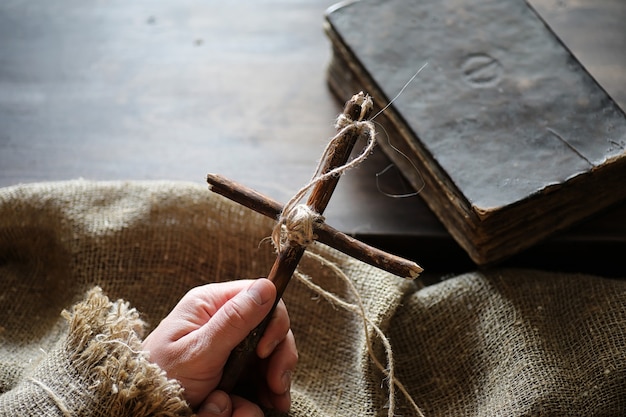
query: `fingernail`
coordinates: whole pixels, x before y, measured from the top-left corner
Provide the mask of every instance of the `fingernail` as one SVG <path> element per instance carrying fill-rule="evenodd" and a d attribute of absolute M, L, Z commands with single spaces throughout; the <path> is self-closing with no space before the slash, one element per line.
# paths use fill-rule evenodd
<path fill-rule="evenodd" d="M 263 305 L 272 300 L 272 295 L 270 291 L 268 291 L 268 287 L 262 282 L 257 280 L 249 287 L 247 291 L 257 304 Z"/>
<path fill-rule="evenodd" d="M 284 392 L 289 392 L 291 385 L 292 375 L 291 371 L 286 371 L 282 376 L 281 380 L 282 380 L 284 388 Z"/>
<path fill-rule="evenodd" d="M 209 395 L 205 401 L 201 406 L 199 411 L 201 412 L 203 416 L 206 415 L 221 416 L 227 413 L 230 403 L 230 399 L 228 395 L 224 392 L 218 391 L 214 391 Z"/>
<path fill-rule="evenodd" d="M 259 349 L 263 349 L 257 352 L 260 358 L 264 359 L 270 356 L 279 343 L 279 341 L 275 340 L 265 345 L 259 345 Z"/>
<path fill-rule="evenodd" d="M 216 415 L 221 415 L 225 410 L 220 408 L 218 404 L 212 403 L 207 403 L 202 407 L 201 411 L 205 413 Z"/>
<path fill-rule="evenodd" d="M 201 410 L 203 413 L 207 413 L 213 415 L 222 415 L 226 410 L 228 406 L 227 402 L 222 400 L 224 399 L 218 396 L 216 398 L 212 399 L 213 400 L 202 405 Z"/>

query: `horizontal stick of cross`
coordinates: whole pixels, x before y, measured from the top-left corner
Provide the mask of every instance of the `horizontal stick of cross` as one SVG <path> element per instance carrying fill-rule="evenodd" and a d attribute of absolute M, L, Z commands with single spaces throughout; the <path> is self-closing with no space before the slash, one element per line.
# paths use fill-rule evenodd
<path fill-rule="evenodd" d="M 349 165 L 348 160 L 358 137 L 365 136 L 374 144 L 374 136 L 373 125 L 367 119 L 372 109 L 372 98 L 360 92 L 349 100 L 338 120 L 339 131 L 327 148 L 316 173 L 317 177 L 310 184 L 312 189 L 306 204 L 307 210 L 317 216 L 317 221 L 310 223 L 317 240 L 358 259 L 405 278 L 416 278 L 423 269 L 414 262 L 384 252 L 369 246 L 330 227 L 320 220 L 343 171 L 341 168 Z M 285 211 L 292 211 L 294 198 L 284 208 L 277 202 L 257 192 L 218 175 L 208 174 L 207 179 L 211 190 L 269 217 L 280 220 L 277 226 L 280 233 L 283 224 Z M 256 329 L 232 351 L 224 370 L 222 379 L 218 388 L 227 392 L 233 391 L 241 374 L 252 356 L 272 314 L 273 310 Z M 268 279 L 276 285 L 277 295 L 275 307 L 286 288 L 306 248 L 298 239 L 286 239 L 284 246 L 282 241 L 275 242 L 278 249 L 278 255 L 268 275 Z"/>
<path fill-rule="evenodd" d="M 417 263 L 381 250 L 371 246 L 341 232 L 325 223 L 317 223 L 314 229 L 318 241 L 354 258 L 400 277 L 412 279 L 416 278 L 423 270 Z M 207 179 L 212 191 L 254 211 L 273 219 L 278 219 L 283 206 L 277 201 L 243 185 L 217 174 L 208 174 Z"/>

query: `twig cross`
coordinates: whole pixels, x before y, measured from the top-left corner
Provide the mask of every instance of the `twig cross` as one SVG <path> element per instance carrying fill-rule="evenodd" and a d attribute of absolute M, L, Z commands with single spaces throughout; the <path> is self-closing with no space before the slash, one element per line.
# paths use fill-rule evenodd
<path fill-rule="evenodd" d="M 356 127 L 347 129 L 344 126 L 333 140 L 332 147 L 328 148 L 317 172 L 319 180 L 312 184 L 312 190 L 306 204 L 307 209 L 317 218 L 312 224 L 314 238 L 323 243 L 369 264 L 405 278 L 416 278 L 423 269 L 414 262 L 384 252 L 367 245 L 336 230 L 324 223 L 321 216 L 326 208 L 337 184 L 341 173 L 335 175 L 336 171 L 346 165 L 355 144 L 363 131 L 357 124 L 367 119 L 372 111 L 372 98 L 360 92 L 348 101 L 340 118 L 344 125 Z M 274 238 L 278 253 L 277 257 L 267 277 L 276 285 L 277 293 L 275 307 L 285 290 L 309 242 L 303 242 L 297 239 L 281 239 L 281 231 L 284 227 L 285 211 L 291 212 L 294 207 L 290 202 L 284 208 L 277 202 L 257 192 L 218 175 L 208 174 L 207 181 L 211 190 L 262 214 L 275 219 L 280 217 Z M 272 314 L 273 310 L 264 320 L 232 353 L 225 367 L 219 389 L 229 392 L 233 390 L 243 370 L 252 356 Z M 373 129 L 367 133 L 373 135 Z"/>

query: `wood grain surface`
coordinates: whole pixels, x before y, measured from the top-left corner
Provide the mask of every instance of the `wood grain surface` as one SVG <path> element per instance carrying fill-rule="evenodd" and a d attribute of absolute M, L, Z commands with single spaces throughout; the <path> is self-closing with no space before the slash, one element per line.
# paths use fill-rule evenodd
<path fill-rule="evenodd" d="M 332 51 L 322 29 L 324 11 L 335 1 L 303 0 L 289 2 L 265 0 L 230 2 L 187 0 L 146 1 L 7 0 L 0 2 L 0 185 L 81 178 L 97 180 L 141 180 L 164 179 L 203 183 L 206 173 L 217 172 L 284 202 L 310 177 L 324 146 L 334 131 L 333 122 L 342 107 L 327 89 L 325 72 Z M 466 257 L 418 197 L 402 199 L 387 197 L 378 190 L 375 174 L 389 165 L 387 159 L 378 151 L 362 166 L 343 177 L 325 215 L 330 225 L 417 261 L 429 271 L 472 268 Z M 601 259 L 626 240 L 623 206 L 555 238 L 516 261 L 520 264 L 563 267 L 563 263 L 584 270 L 587 266 L 558 261 L 575 250 L 596 251 Z M 600 82 L 617 101 L 624 93 L 624 63 L 614 65 L 615 46 L 623 48 L 624 25 L 615 28 L 612 40 L 604 40 L 603 19 L 614 19 L 615 13 L 598 12 L 577 29 L 566 29 L 581 40 L 593 33 L 594 44 L 583 43 L 582 48 L 594 48 L 588 68 L 593 75 L 608 65 L 615 70 L 605 71 L 614 84 Z M 603 10 L 620 5 L 618 0 L 597 2 L 533 0 L 533 5 L 546 4 L 544 12 L 552 15 L 557 33 L 584 10 Z M 382 188 L 393 193 L 405 190 L 399 174 L 393 170 L 384 175 Z"/>

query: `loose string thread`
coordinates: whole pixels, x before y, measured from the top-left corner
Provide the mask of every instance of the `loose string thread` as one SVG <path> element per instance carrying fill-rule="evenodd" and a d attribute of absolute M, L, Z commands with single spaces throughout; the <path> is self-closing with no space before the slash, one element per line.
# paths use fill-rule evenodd
<path fill-rule="evenodd" d="M 276 250 L 280 251 L 286 242 L 292 241 L 304 246 L 310 244 L 316 237 L 313 231 L 316 223 L 324 222 L 324 217 L 312 210 L 308 205 L 299 203 L 309 191 L 319 183 L 334 177 L 342 175 L 346 171 L 359 165 L 370 155 L 376 144 L 376 137 L 374 125 L 370 120 L 362 120 L 374 105 L 370 96 L 364 96 L 361 104 L 361 113 L 356 121 L 343 114 L 338 117 L 335 126 L 339 131 L 329 142 L 324 150 L 314 174 L 310 181 L 304 186 L 285 204 L 277 223 L 272 233 L 272 241 Z M 366 138 L 366 144 L 358 156 L 345 164 L 323 173 L 322 172 L 324 162 L 334 150 L 338 142 L 344 138 L 352 130 L 359 138 Z"/>
<path fill-rule="evenodd" d="M 412 167 L 414 171 L 420 179 L 421 184 L 417 190 L 412 192 L 397 194 L 388 193 L 383 190 L 380 185 L 380 177 L 382 176 L 395 165 L 391 164 L 379 172 L 375 174 L 376 184 L 377 190 L 386 197 L 393 198 L 404 198 L 413 197 L 419 195 L 426 185 L 423 177 L 418 168 L 411 158 L 410 158 L 398 148 L 391 143 L 390 137 L 383 125 L 377 122 L 375 122 L 382 130 L 387 140 L 388 146 L 407 161 Z"/>
<path fill-rule="evenodd" d="M 424 415 L 419 407 L 415 402 L 406 388 L 395 375 L 395 365 L 391 343 L 380 327 L 373 322 L 366 313 L 362 298 L 351 279 L 335 264 L 329 261 L 325 258 L 313 252 L 306 252 L 305 255 L 313 258 L 336 274 L 348 287 L 356 300 L 356 304 L 352 304 L 340 298 L 334 294 L 313 283 L 311 279 L 304 274 L 298 271 L 294 272 L 295 277 L 307 287 L 332 304 L 340 307 L 359 316 L 363 321 L 364 332 L 365 336 L 368 355 L 377 368 L 385 375 L 388 380 L 389 393 L 388 406 L 388 417 L 393 417 L 395 413 L 396 402 L 395 395 L 395 388 L 397 388 L 405 397 L 418 416 L 424 417 Z M 369 333 L 369 327 L 372 328 L 381 341 L 384 347 L 386 355 L 387 367 L 384 366 L 377 357 L 374 351 Z"/>
<path fill-rule="evenodd" d="M 381 189 L 379 178 L 383 175 L 394 165 L 392 164 L 388 166 L 376 174 L 376 185 L 379 192 L 384 195 L 391 198 L 406 198 L 416 196 L 421 192 L 425 185 L 423 178 L 418 168 L 408 156 L 395 146 L 391 142 L 390 138 L 383 126 L 379 123 L 377 123 L 381 128 L 385 134 L 388 144 L 392 149 L 406 160 L 410 164 L 421 179 L 422 185 L 414 192 L 398 194 L 393 194 L 385 192 Z M 403 93 L 406 89 L 428 65 L 428 61 L 422 65 L 404 85 L 394 97 L 379 111 L 371 118 L 372 121 L 387 110 Z"/>
<path fill-rule="evenodd" d="M 72 417 L 72 413 L 65 404 L 62 398 L 56 394 L 53 390 L 41 381 L 32 377 L 31 376 L 28 380 L 43 389 L 50 398 L 58 408 L 61 412 L 64 417 Z"/>

